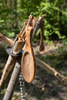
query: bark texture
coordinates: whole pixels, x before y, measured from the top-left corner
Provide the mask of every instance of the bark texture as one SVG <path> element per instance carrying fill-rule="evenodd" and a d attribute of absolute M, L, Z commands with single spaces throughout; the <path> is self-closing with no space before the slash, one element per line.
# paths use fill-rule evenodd
<path fill-rule="evenodd" d="M 67 77 L 66 77 L 62 75 L 53 68 L 51 67 L 47 64 L 41 60 L 36 57 L 36 59 L 35 57 L 37 65 L 41 67 L 54 76 L 65 86 L 67 86 Z"/>
<path fill-rule="evenodd" d="M 11 47 L 13 46 L 14 42 L 10 39 L 6 37 L 0 33 L 0 41 L 4 43 L 5 43 Z"/>
<path fill-rule="evenodd" d="M 3 100 L 11 100 L 14 90 L 14 89 L 16 85 L 17 80 L 19 75 L 21 66 L 20 63 L 20 58 L 18 58 L 17 63 L 16 61 L 15 67 L 12 74 L 11 78 L 9 83 L 5 94 Z"/>

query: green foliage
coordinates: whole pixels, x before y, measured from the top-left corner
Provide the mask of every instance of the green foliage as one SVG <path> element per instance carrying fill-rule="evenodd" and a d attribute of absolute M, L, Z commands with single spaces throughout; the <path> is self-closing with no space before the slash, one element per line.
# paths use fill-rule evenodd
<path fill-rule="evenodd" d="M 62 36 L 60 32 L 60 31 L 62 27 L 60 27 L 60 20 L 62 23 L 66 23 L 67 25 L 67 17 L 65 11 L 62 11 L 62 15 L 60 18 L 59 12 L 60 14 L 60 10 L 58 6 L 56 6 L 56 2 L 54 3 L 46 2 L 42 2 L 41 1 L 40 6 L 36 7 L 38 8 L 38 11 L 34 12 L 34 15 L 39 16 L 37 15 L 41 16 L 43 13 L 45 15 L 44 22 L 45 22 L 44 27 L 44 35 L 47 41 L 48 39 L 49 41 L 49 37 L 50 37 L 54 34 L 58 34 L 56 35 L 60 38 L 58 39 L 64 39 L 65 37 L 66 36 Z M 66 18 L 65 19 L 65 17 L 66 17 Z"/>
<path fill-rule="evenodd" d="M 37 17 L 41 16 L 43 14 L 45 15 L 44 20 L 45 24 L 44 25 L 44 34 L 45 40 L 48 40 L 54 38 L 55 40 L 55 34 L 57 35 L 59 39 L 64 39 L 67 32 L 67 11 L 66 13 L 67 8 L 67 4 L 64 4 L 64 0 L 58 1 L 60 0 L 52 0 L 48 2 L 48 0 L 43 1 L 45 0 L 12 0 L 15 2 L 11 2 L 11 0 L 8 1 L 10 2 L 5 2 L 5 0 L 1 1 L 3 0 L 0 0 L 0 32 L 11 37 L 15 36 L 17 32 L 18 33 L 19 32 L 23 24 L 28 18 L 30 13 L 33 12 L 33 16 L 34 15 Z M 40 37 L 39 36 L 40 30 L 38 30 L 36 37 L 36 39 Z M 61 12 L 61 16 L 60 14 Z"/>
<path fill-rule="evenodd" d="M 0 7 L 1 8 L 0 11 L 0 32 L 5 35 L 11 37 L 15 36 L 15 31 L 16 33 L 17 29 L 15 29 L 16 23 L 15 18 L 15 14 L 14 13 L 16 12 L 15 9 L 11 8 L 13 7 L 9 7 L 5 4 L 4 6 L 3 2 L 1 2 Z M 9 6 L 10 6 L 10 5 L 9 4 Z"/>

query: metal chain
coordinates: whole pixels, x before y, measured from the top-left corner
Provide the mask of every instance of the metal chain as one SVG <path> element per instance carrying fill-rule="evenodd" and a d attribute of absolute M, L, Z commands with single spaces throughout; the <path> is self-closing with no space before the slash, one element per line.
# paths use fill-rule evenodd
<path fill-rule="evenodd" d="M 21 100 L 25 100 L 25 90 L 24 79 L 21 71 L 19 78 L 20 88 L 20 90 Z"/>

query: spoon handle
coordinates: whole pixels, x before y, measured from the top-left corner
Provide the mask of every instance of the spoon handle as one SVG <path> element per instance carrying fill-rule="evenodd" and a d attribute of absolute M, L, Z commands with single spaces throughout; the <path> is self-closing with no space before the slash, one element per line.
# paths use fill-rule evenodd
<path fill-rule="evenodd" d="M 42 21 L 42 23 L 40 25 L 40 49 L 39 47 L 40 54 L 43 54 L 45 51 L 45 47 L 43 41 L 44 29 L 44 21 Z"/>

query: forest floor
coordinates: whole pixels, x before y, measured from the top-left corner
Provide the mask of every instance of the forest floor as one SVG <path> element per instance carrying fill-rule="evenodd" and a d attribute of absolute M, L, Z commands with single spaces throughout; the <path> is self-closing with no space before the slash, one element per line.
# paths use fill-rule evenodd
<path fill-rule="evenodd" d="M 58 80 L 58 79 L 54 77 L 54 76 L 50 74 L 39 66 L 37 66 L 37 73 L 34 79 L 31 83 L 26 83 L 25 81 L 25 88 L 24 86 L 25 92 L 25 97 L 26 99 L 24 100 L 67 100 L 67 87 L 63 86 Z M 45 43 L 44 46 L 45 44 L 45 53 L 42 55 L 39 54 L 39 41 L 38 43 L 34 43 L 33 45 L 35 54 L 38 58 L 42 60 L 52 67 L 56 69 L 57 71 L 66 76 L 67 76 L 67 39 L 65 42 L 65 40 L 63 41 L 54 41 L 54 43 L 49 44 Z M 4 68 L 4 66 L 7 60 L 8 56 L 8 55 L 5 50 L 4 46 L 1 42 L 0 45 L 0 79 Z M 13 95 L 12 100 L 21 100 L 20 96 L 19 81 L 18 79 L 18 81 Z M 0 96 L 0 100 L 2 100 L 4 95 L 6 91 L 6 88 L 8 84 L 9 78 L 8 79 L 4 88 L 4 89 L 1 90 Z"/>

